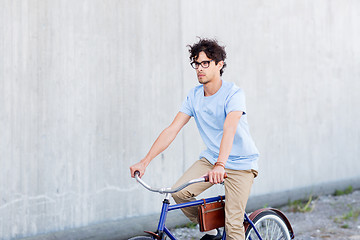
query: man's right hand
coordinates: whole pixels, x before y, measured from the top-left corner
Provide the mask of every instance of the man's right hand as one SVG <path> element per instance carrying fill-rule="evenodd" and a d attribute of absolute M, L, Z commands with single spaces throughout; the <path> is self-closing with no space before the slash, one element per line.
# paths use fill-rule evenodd
<path fill-rule="evenodd" d="M 144 175 L 146 168 L 145 164 L 141 161 L 131 166 L 130 169 L 131 177 L 134 178 L 135 176 L 135 171 L 139 171 L 140 173 L 139 177 L 141 178 Z"/>

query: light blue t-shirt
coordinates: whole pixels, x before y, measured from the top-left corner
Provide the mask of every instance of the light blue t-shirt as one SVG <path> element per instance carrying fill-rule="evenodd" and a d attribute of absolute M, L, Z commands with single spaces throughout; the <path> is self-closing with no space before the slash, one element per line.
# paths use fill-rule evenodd
<path fill-rule="evenodd" d="M 189 92 L 181 107 L 180 111 L 194 118 L 201 136 L 207 148 L 207 149 L 201 152 L 200 158 L 204 157 L 213 164 L 218 160 L 220 145 L 222 139 L 224 122 L 227 114 L 233 111 L 242 111 L 243 114 L 239 121 L 237 129 L 234 138 L 232 149 L 226 164 L 226 168 L 237 170 L 247 170 L 252 169 L 257 170 L 258 168 L 257 162 L 259 157 L 259 152 L 250 134 L 247 119 L 245 103 L 245 98 L 243 90 L 238 87 L 233 83 L 227 82 L 222 80 L 222 87 L 214 94 L 205 98 L 204 93 L 203 85 L 196 86 Z"/>

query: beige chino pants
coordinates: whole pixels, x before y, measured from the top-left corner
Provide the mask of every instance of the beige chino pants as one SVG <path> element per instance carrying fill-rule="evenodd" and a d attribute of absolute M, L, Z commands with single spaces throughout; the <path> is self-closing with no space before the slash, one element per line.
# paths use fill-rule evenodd
<path fill-rule="evenodd" d="M 226 178 L 224 183 L 225 187 L 226 205 L 225 203 L 225 228 L 227 236 L 227 239 L 236 240 L 245 239 L 245 233 L 243 224 L 245 209 L 253 181 L 257 175 L 257 171 L 253 170 L 237 170 L 225 169 L 228 177 Z M 179 186 L 193 179 L 198 178 L 208 173 L 214 167 L 209 161 L 203 158 L 194 163 L 175 184 L 173 187 Z M 177 204 L 196 200 L 195 197 L 213 185 L 210 183 L 199 183 L 191 185 L 176 193 L 172 194 L 172 196 Z M 181 209 L 188 218 L 193 222 L 198 223 L 198 207 L 194 206 Z"/>

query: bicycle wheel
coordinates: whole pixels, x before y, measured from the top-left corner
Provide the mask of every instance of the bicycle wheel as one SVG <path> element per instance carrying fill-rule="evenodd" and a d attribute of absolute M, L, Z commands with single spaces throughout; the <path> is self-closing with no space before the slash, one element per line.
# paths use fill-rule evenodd
<path fill-rule="evenodd" d="M 291 240 L 290 236 L 289 231 L 283 219 L 279 215 L 274 212 L 270 210 L 265 210 L 267 211 L 262 212 L 253 219 L 253 222 L 262 239 L 265 240 L 270 240 L 274 239 L 279 240 Z M 245 236 L 246 240 L 250 239 L 253 240 L 259 239 L 256 233 L 250 225 L 246 231 Z"/>
<path fill-rule="evenodd" d="M 142 236 L 135 236 L 137 237 L 133 237 L 127 240 L 153 240 L 153 238 L 152 237 Z"/>

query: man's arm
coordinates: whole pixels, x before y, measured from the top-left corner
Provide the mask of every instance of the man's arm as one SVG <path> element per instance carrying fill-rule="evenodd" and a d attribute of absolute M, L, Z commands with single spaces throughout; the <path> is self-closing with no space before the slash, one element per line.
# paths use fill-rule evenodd
<path fill-rule="evenodd" d="M 225 120 L 223 128 L 223 134 L 222 139 L 220 145 L 219 156 L 217 162 L 214 167 L 209 173 L 209 182 L 216 184 L 219 183 L 223 182 L 224 178 L 225 170 L 225 165 L 231 151 L 235 134 L 237 129 L 238 123 L 243 113 L 242 111 L 233 111 L 228 114 Z"/>
<path fill-rule="evenodd" d="M 153 159 L 159 154 L 166 149 L 175 138 L 179 132 L 183 127 L 189 120 L 191 117 L 185 113 L 179 112 L 175 117 L 173 121 L 170 125 L 170 126 L 166 128 L 162 131 L 158 137 L 145 157 L 139 162 L 135 164 L 130 167 L 131 176 L 134 177 L 134 172 L 139 170 L 141 178 L 144 174 L 146 168 L 152 160 Z"/>

